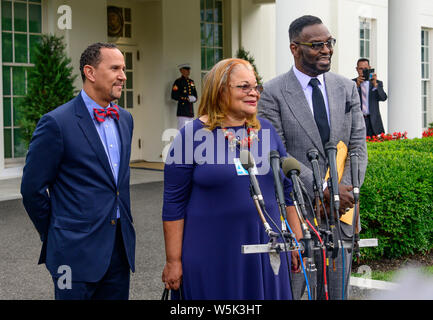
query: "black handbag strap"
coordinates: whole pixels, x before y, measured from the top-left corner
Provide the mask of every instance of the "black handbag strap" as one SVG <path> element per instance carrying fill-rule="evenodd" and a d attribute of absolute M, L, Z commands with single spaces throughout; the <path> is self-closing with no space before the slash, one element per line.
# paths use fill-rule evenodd
<path fill-rule="evenodd" d="M 169 300 L 169 295 L 170 289 L 164 288 L 163 294 L 162 295 L 161 300 Z M 179 299 L 181 300 L 185 300 L 183 299 L 182 290 L 182 283 L 180 287 L 178 290 L 174 290 L 174 291 L 179 292 Z"/>

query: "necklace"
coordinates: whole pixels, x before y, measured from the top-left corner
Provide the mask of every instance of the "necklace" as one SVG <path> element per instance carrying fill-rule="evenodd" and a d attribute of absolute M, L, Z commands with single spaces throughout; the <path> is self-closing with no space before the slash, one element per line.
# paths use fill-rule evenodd
<path fill-rule="evenodd" d="M 250 127 L 246 127 L 247 132 L 247 136 L 242 139 L 239 139 L 241 138 L 235 136 L 234 132 L 226 128 L 222 128 L 225 137 L 228 141 L 228 144 L 231 151 L 234 151 L 236 147 L 240 150 L 246 148 L 250 149 L 251 145 L 254 141 L 255 140 L 259 141 L 258 137 L 257 130 L 254 129 Z"/>

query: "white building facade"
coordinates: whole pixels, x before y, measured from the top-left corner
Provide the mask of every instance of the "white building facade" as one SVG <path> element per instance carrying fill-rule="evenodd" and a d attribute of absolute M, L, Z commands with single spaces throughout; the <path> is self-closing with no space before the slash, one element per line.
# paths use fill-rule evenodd
<path fill-rule="evenodd" d="M 265 81 L 289 70 L 293 63 L 289 49 L 288 28 L 291 21 L 304 14 L 312 14 L 321 18 L 337 41 L 331 70 L 350 78 L 356 77 L 356 60 L 361 57 L 369 58 L 390 98 L 380 108 L 386 132 L 408 131 L 409 137 L 420 137 L 423 129 L 433 120 L 433 112 L 431 102 L 432 83 L 430 79 L 432 62 L 433 1 L 426 0 L 196 0 L 1 0 L 0 58 L 2 65 L 0 72 L 0 179 L 20 175 L 26 151 L 20 140 L 17 106 L 26 92 L 26 67 L 32 67 L 31 49 L 42 33 L 52 33 L 64 37 L 75 74 L 79 75 L 79 59 L 82 52 L 89 44 L 96 42 L 115 42 L 126 56 L 128 80 L 120 104 L 133 114 L 135 125 L 131 160 L 162 161 L 163 148 L 169 143 L 162 138 L 167 129 L 176 128 L 176 103 L 170 99 L 171 86 L 179 74 L 176 65 L 183 63 L 191 63 L 191 78 L 195 80 L 200 98 L 202 76 L 219 60 L 234 56 L 241 46 L 253 56 L 259 73 Z M 81 78 L 77 77 L 75 85 L 77 90 L 81 89 Z"/>

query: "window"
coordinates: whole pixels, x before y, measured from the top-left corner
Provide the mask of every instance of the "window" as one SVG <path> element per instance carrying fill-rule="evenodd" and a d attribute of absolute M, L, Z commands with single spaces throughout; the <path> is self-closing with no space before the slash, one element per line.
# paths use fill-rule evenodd
<path fill-rule="evenodd" d="M 371 33 L 371 19 L 361 18 L 360 21 L 360 52 L 359 57 L 364 58 L 371 59 L 370 55 Z"/>
<path fill-rule="evenodd" d="M 26 93 L 27 68 L 33 66 L 33 54 L 32 49 L 41 38 L 42 27 L 41 6 L 41 0 L 1 0 L 1 21 L 2 31 L 1 35 L 2 51 L 3 116 L 4 150 L 5 158 L 10 159 L 25 157 L 26 149 L 21 139 L 19 124 L 19 106 Z"/>
<path fill-rule="evenodd" d="M 122 54 L 124 55 L 125 59 L 125 63 L 126 67 L 125 72 L 127 78 L 126 82 L 122 91 L 122 94 L 117 103 L 122 107 L 127 108 L 133 108 L 134 106 L 133 77 L 133 55 L 134 53 L 132 51 L 122 50 Z"/>
<path fill-rule="evenodd" d="M 422 29 L 421 32 L 421 75 L 422 75 L 421 79 L 422 85 L 421 83 L 422 112 L 422 125 L 424 129 L 428 127 L 428 112 L 430 101 L 429 103 L 430 97 L 430 66 L 429 43 L 429 36 L 430 32 L 426 29 Z"/>
<path fill-rule="evenodd" d="M 201 65 L 202 77 L 218 62 L 223 59 L 223 0 L 200 0 L 200 16 L 201 24 L 200 22 L 201 36 Z"/>
<path fill-rule="evenodd" d="M 113 6 L 107 6 L 107 32 L 109 37 L 116 37 L 132 38 L 132 27 L 131 8 L 124 8 Z"/>

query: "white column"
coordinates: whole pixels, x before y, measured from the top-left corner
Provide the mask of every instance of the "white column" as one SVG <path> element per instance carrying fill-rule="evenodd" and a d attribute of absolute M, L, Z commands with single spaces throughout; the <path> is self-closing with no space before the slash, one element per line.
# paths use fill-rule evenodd
<path fill-rule="evenodd" d="M 276 58 L 276 74 L 279 75 L 285 73 L 293 66 L 294 62 L 293 57 L 290 51 L 289 31 L 289 27 L 292 21 L 304 15 L 311 15 L 319 17 L 333 35 L 338 37 L 336 30 L 332 30 L 333 22 L 333 9 L 338 7 L 338 0 L 304 0 L 300 1 L 296 0 L 275 0 L 276 24 L 275 28 Z"/>
<path fill-rule="evenodd" d="M 420 4 L 419 0 L 400 0 L 398 1 L 388 1 L 388 70 L 388 80 L 389 84 L 388 89 L 388 128 L 387 132 L 392 133 L 396 131 L 401 132 L 408 131 L 408 138 L 421 137 L 422 133 L 422 115 L 421 92 L 421 36 L 420 13 Z"/>

